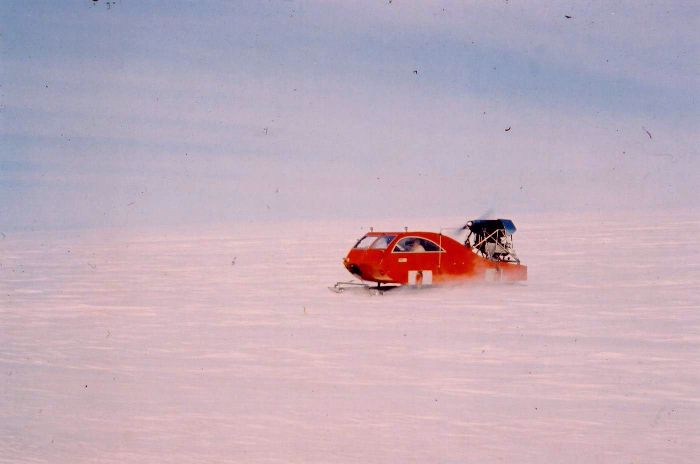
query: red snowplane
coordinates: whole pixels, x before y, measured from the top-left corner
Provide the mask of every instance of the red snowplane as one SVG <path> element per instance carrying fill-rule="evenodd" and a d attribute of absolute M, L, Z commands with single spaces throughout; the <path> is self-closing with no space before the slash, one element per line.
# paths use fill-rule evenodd
<path fill-rule="evenodd" d="M 348 253 L 342 262 L 348 271 L 359 278 L 362 282 L 338 282 L 331 290 L 342 291 L 352 285 L 370 287 L 366 282 L 376 282 L 376 289 L 388 289 L 399 285 L 424 286 L 468 279 L 478 279 L 490 281 L 518 281 L 527 280 L 527 267 L 520 262 L 513 248 L 512 235 L 517 230 L 512 221 L 507 219 L 469 221 L 460 230 L 469 233 L 463 242 L 442 233 L 405 231 L 401 232 L 371 232 L 362 237 Z"/>

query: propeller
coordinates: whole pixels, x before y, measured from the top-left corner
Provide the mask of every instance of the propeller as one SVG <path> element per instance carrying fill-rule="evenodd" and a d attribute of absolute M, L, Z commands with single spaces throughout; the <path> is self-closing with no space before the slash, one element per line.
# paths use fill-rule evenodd
<path fill-rule="evenodd" d="M 483 212 L 477 219 L 478 220 L 488 219 L 491 216 L 493 216 L 494 211 L 493 207 L 490 207 L 490 208 Z"/>
<path fill-rule="evenodd" d="M 472 220 L 470 220 L 461 226 L 456 228 L 446 228 L 442 229 L 442 233 L 445 235 L 451 236 L 458 239 L 459 237 L 467 231 Z M 478 220 L 486 219 L 493 215 L 494 209 L 490 207 L 479 215 L 477 219 Z"/>

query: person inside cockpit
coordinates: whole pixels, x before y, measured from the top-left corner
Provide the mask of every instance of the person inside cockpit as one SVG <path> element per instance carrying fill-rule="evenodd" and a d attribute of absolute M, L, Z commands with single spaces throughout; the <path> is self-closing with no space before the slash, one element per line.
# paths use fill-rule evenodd
<path fill-rule="evenodd" d="M 409 247 L 409 251 L 412 252 L 424 252 L 426 251 L 422 244 L 421 244 L 419 239 L 415 239 Z"/>

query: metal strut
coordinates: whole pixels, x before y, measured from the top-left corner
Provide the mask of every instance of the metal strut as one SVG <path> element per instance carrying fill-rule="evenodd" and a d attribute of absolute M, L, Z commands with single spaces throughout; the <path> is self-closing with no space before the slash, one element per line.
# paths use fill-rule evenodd
<path fill-rule="evenodd" d="M 340 281 L 331 287 L 328 287 L 330 290 L 336 293 L 342 293 L 349 289 L 356 288 L 363 289 L 367 290 L 370 294 L 381 294 L 393 288 L 399 287 L 394 285 L 386 286 L 382 287 L 381 283 L 377 283 L 376 286 L 368 284 L 364 282 L 359 282 L 354 280 L 352 281 Z"/>

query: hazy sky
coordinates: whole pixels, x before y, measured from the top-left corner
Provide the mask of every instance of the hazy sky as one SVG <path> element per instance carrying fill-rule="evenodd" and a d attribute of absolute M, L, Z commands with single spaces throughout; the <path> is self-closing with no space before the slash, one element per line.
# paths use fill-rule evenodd
<path fill-rule="evenodd" d="M 222 221 L 356 216 L 477 215 L 488 209 L 517 218 L 518 212 L 696 207 L 700 147 L 700 6 L 699 2 L 587 1 L 576 2 L 468 1 L 160 1 L 1 1 L 0 129 L 0 230 L 116 226 Z"/>

